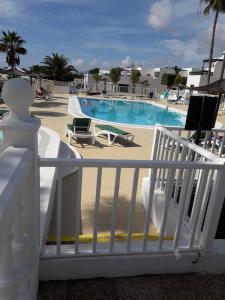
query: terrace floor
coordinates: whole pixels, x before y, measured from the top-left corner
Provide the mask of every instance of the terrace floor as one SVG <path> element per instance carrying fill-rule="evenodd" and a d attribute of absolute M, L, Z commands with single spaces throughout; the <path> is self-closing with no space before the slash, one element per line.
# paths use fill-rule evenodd
<path fill-rule="evenodd" d="M 113 146 L 109 146 L 106 139 L 98 137 L 94 146 L 88 141 L 83 144 L 78 143 L 73 139 L 72 146 L 77 149 L 83 158 L 116 159 L 141 159 L 145 160 L 150 159 L 151 151 L 151 146 L 153 142 L 153 135 L 154 133 L 152 129 L 146 129 L 128 128 L 120 127 L 132 132 L 135 136 L 134 144 L 128 144 L 122 141 L 116 142 Z M 31 109 L 32 113 L 41 119 L 42 125 L 50 128 L 59 133 L 62 139 L 66 142 L 68 141 L 65 135 L 65 128 L 66 124 L 71 123 L 73 118 L 67 114 L 67 103 L 68 95 L 60 96 L 56 95 L 53 101 L 44 102 L 40 100 L 36 100 Z M 95 200 L 96 184 L 96 177 L 97 173 L 95 169 L 85 169 L 83 177 L 82 198 L 82 208 L 81 212 L 82 216 L 82 234 L 93 233 L 93 216 Z M 109 169 L 103 170 L 101 194 L 101 201 L 99 219 L 99 232 L 104 233 L 110 231 L 110 218 L 112 210 L 113 200 L 112 202 L 115 182 L 115 170 Z M 121 179 L 116 232 L 123 233 L 127 231 L 127 224 L 128 216 L 132 187 L 133 170 L 122 170 Z M 137 196 L 137 201 L 134 216 L 133 232 L 139 233 L 143 232 L 145 211 L 141 202 L 141 188 L 142 178 L 148 174 L 148 170 L 144 170 L 140 172 Z"/>
<path fill-rule="evenodd" d="M 128 278 L 108 279 L 79 280 L 61 281 L 41 282 L 39 288 L 39 293 L 38 300 L 73 300 L 77 299 L 82 300 L 133 300 L 176 300 L 222 300 L 225 296 L 225 274 L 211 275 L 189 274 L 184 275 L 180 274 L 178 275 L 170 275 L 144 276 Z"/>

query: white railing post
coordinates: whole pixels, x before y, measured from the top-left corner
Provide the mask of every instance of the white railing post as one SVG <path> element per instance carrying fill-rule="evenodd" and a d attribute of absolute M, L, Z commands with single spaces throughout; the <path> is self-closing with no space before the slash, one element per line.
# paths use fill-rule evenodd
<path fill-rule="evenodd" d="M 40 186 L 38 160 L 38 138 L 37 133 L 40 127 L 40 120 L 30 115 L 29 108 L 33 102 L 33 95 L 31 86 L 25 81 L 21 79 L 16 78 L 6 81 L 3 87 L 2 94 L 4 101 L 10 109 L 10 113 L 0 121 L 0 127 L 3 132 L 3 144 L 5 149 L 11 146 L 18 148 L 27 148 L 33 153 L 33 163 L 30 170 L 27 184 L 24 185 L 24 192 L 15 211 L 14 209 L 16 223 L 15 226 L 19 225 L 19 228 L 13 228 L 14 234 L 13 251 L 16 257 L 15 261 L 22 256 L 18 247 L 20 243 L 22 248 L 29 252 L 29 254 L 32 258 L 32 264 L 27 263 L 24 267 L 28 269 L 29 267 L 29 276 L 32 276 L 34 282 L 32 284 L 35 295 L 38 285 L 38 270 L 39 264 L 40 242 L 39 226 L 40 218 L 40 198 L 39 194 Z M 24 225 L 21 224 L 21 218 L 23 214 Z M 32 272 L 30 269 L 32 265 Z"/>
<path fill-rule="evenodd" d="M 13 253 L 12 244 L 13 236 L 11 226 L 12 228 L 12 216 L 8 216 L 7 221 L 6 218 L 1 222 L 0 235 L 0 299 L 9 300 L 15 300 L 17 296 L 19 284 L 20 283 L 19 272 L 14 268 L 13 263 Z"/>
<path fill-rule="evenodd" d="M 214 176 L 213 185 L 209 201 L 206 215 L 202 234 L 201 243 L 206 250 L 210 250 L 212 246 L 213 241 L 215 238 L 216 233 L 222 208 L 225 197 L 225 187 L 224 183 L 225 173 L 225 162 L 222 170 L 217 170 L 216 172 L 216 176 Z"/>
<path fill-rule="evenodd" d="M 160 131 L 159 131 L 157 126 L 155 126 L 154 134 L 153 143 L 154 144 L 152 144 L 154 148 L 153 149 L 151 155 L 151 160 L 156 160 L 157 158 L 158 151 L 160 150 L 161 143 L 160 145 L 159 141 L 160 135 Z"/>

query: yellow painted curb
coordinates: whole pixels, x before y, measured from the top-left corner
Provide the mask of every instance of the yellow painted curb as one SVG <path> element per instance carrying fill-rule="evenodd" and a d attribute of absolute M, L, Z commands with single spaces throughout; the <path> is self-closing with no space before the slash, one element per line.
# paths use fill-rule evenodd
<path fill-rule="evenodd" d="M 97 236 L 97 242 L 100 243 L 106 243 L 110 242 L 111 238 L 111 234 L 109 233 L 99 233 Z M 93 234 L 84 234 L 79 236 L 79 243 L 92 243 L 93 241 Z M 128 233 L 115 233 L 115 241 L 127 241 L 128 237 Z M 68 236 L 62 235 L 61 237 L 61 241 L 62 243 L 75 242 L 76 238 L 73 236 Z M 134 233 L 131 235 L 131 239 L 136 241 L 141 240 L 143 240 L 145 234 L 141 233 Z M 148 240 L 156 241 L 159 240 L 159 234 L 157 233 L 152 233 L 148 235 Z M 55 235 L 50 235 L 48 238 L 48 243 L 56 243 L 57 239 Z M 173 236 L 164 236 L 163 240 L 173 240 Z"/>

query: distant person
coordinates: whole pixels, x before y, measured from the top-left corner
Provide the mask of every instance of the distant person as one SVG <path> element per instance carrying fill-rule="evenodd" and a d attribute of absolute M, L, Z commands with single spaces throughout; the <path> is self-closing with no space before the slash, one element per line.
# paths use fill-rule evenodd
<path fill-rule="evenodd" d="M 167 88 L 165 91 L 164 89 L 164 99 L 168 99 L 169 95 L 169 92 Z"/>

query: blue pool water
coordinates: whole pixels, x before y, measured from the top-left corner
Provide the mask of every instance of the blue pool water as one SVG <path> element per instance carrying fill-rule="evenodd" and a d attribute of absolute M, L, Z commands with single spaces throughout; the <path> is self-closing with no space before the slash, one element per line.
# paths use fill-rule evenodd
<path fill-rule="evenodd" d="M 184 126 L 186 118 L 186 116 L 180 113 L 169 111 L 167 109 L 148 103 L 137 101 L 113 100 L 109 99 L 105 100 L 85 98 L 78 97 L 78 98 L 82 112 L 89 117 L 101 120 L 125 124 L 136 125 L 153 126 L 157 124 L 165 125 L 170 126 Z"/>

